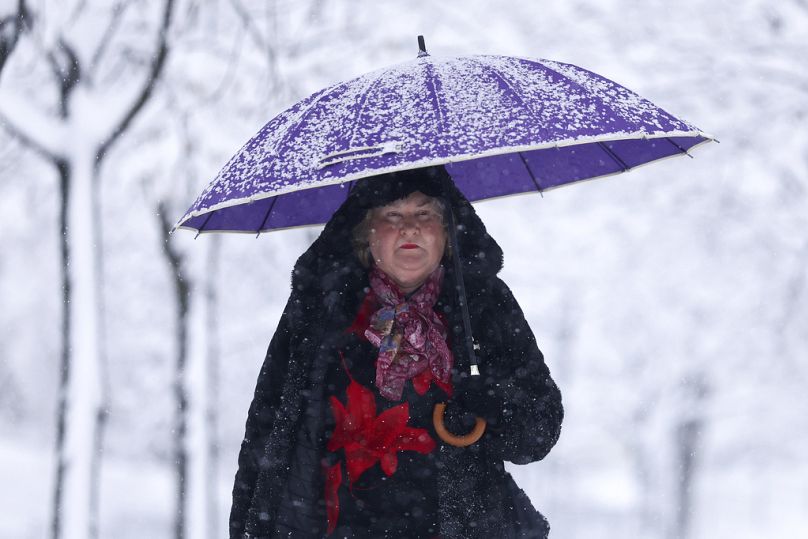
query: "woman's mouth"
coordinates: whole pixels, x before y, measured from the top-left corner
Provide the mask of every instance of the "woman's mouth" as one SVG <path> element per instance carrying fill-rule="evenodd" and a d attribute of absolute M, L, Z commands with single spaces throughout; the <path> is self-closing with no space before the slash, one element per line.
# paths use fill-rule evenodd
<path fill-rule="evenodd" d="M 413 249 L 418 248 L 418 245 L 411 243 L 401 244 L 400 248 L 405 249 Z"/>

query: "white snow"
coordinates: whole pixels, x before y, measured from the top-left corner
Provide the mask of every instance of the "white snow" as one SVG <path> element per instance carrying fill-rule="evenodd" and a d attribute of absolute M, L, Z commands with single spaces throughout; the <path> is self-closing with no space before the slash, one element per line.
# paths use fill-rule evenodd
<path fill-rule="evenodd" d="M 721 139 L 691 159 L 665 161 L 624 175 L 534 195 L 481 203 L 477 209 L 506 254 L 503 276 L 522 306 L 564 396 L 566 418 L 559 444 L 542 463 L 508 467 L 561 538 L 800 539 L 808 534 L 808 429 L 807 268 L 808 138 L 804 75 L 808 12 L 799 2 L 630 2 L 622 0 L 551 3 L 517 2 L 497 11 L 481 0 L 462 3 L 278 2 L 245 1 L 250 27 L 226 3 L 202 3 L 196 12 L 177 11 L 167 72 L 154 100 L 103 165 L 101 191 L 105 318 L 92 315 L 94 273 L 87 245 L 74 252 L 78 289 L 87 292 L 74 308 L 78 390 L 70 395 L 81 431 L 68 441 L 75 471 L 91 452 L 90 415 L 99 398 L 96 328 L 106 327 L 110 415 L 101 468 L 99 537 L 171 538 L 176 498 L 172 445 L 175 303 L 154 214 L 156 199 L 167 197 L 171 219 L 178 218 L 233 154 L 270 118 L 318 90 L 386 66 L 413 66 L 417 34 L 423 33 L 432 59 L 478 54 L 554 59 L 553 70 L 583 84 L 572 64 L 597 71 Z M 53 168 L 0 125 L 0 501 L 0 537 L 48 537 L 55 463 L 55 388 L 58 382 L 61 296 L 58 268 L 58 185 Z M 93 80 L 96 87 L 76 109 L 85 119 L 66 126 L 54 120 L 57 91 L 42 52 L 62 34 L 88 58 L 107 23 L 110 3 L 45 1 L 37 33 L 25 37 L 0 76 L 0 115 L 52 152 L 68 155 L 84 192 L 69 217 L 88 243 L 87 180 L 96 138 L 140 77 L 152 46 L 158 3 L 132 3 Z M 214 490 L 217 522 L 209 537 L 224 537 L 237 452 L 258 369 L 289 292 L 289 270 L 317 232 L 316 228 L 252 236 L 223 236 L 217 289 L 220 350 L 217 442 L 222 446 Z M 677 530 L 677 429 L 690 420 L 702 421 L 689 499 L 690 531 Z M 474 95 L 481 108 L 454 119 L 445 107 L 422 109 L 429 122 L 477 124 L 509 103 Z M 205 238 L 178 231 L 175 236 L 198 276 L 206 271 Z M 507 78 L 517 94 L 524 94 L 513 65 L 499 63 L 493 70 L 477 66 L 481 81 Z M 204 378 L 196 350 L 188 373 L 197 415 L 204 406 Z M 336 150 L 311 131 L 289 141 L 307 147 L 312 160 Z M 644 105 L 633 96 L 606 89 L 614 110 Z M 349 94 L 356 99 L 385 89 L 369 76 Z M 83 475 L 72 502 L 85 507 L 90 478 Z M 205 434 L 196 414 L 189 442 L 199 451 Z M 303 107 L 280 118 L 286 126 L 313 112 Z M 462 92 L 463 81 L 446 80 L 443 91 Z M 345 139 L 363 146 L 361 134 L 352 129 Z M 569 116 L 564 121 L 586 126 L 587 117 Z M 392 86 L 391 99 L 412 89 Z M 192 329 L 204 333 L 196 313 Z"/>

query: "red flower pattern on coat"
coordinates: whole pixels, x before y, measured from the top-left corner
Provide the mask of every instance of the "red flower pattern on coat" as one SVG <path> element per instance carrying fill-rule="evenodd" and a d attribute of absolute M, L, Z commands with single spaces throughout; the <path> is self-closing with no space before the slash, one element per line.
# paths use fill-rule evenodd
<path fill-rule="evenodd" d="M 436 444 L 426 430 L 407 426 L 409 419 L 409 406 L 407 402 L 388 409 L 377 416 L 375 398 L 372 392 L 352 379 L 347 389 L 347 408 L 335 396 L 329 397 L 336 425 L 327 445 L 328 451 L 344 450 L 349 483 L 355 483 L 363 472 L 379 462 L 384 473 L 390 477 L 397 469 L 397 452 L 403 450 L 411 450 L 426 454 L 434 450 Z"/>
<path fill-rule="evenodd" d="M 414 450 L 424 454 L 432 452 L 436 445 L 426 429 L 409 427 L 409 405 L 405 402 L 376 415 L 375 397 L 371 391 L 353 379 L 340 352 L 342 363 L 351 381 L 347 390 L 347 406 L 331 395 L 330 401 L 336 425 L 327 445 L 329 452 L 344 449 L 350 485 L 358 480 L 362 473 L 378 461 L 387 477 L 397 470 L 397 450 Z M 340 461 L 330 466 L 324 463 L 326 509 L 327 515 L 327 535 L 331 534 L 336 528 L 340 508 L 338 490 L 342 483 L 342 466 Z M 345 331 L 367 341 L 364 331 L 368 328 L 371 315 L 378 309 L 378 300 L 371 289 L 366 296 L 355 320 Z M 411 378 L 415 392 L 423 397 L 433 381 L 448 395 L 452 395 L 451 383 L 444 383 L 434 377 L 429 368 Z M 442 321 L 446 322 L 441 313 L 437 313 Z"/>
<path fill-rule="evenodd" d="M 328 526 L 327 533 L 329 535 L 335 530 L 339 511 L 339 497 L 337 491 L 342 481 L 342 477 L 341 464 L 338 462 L 330 467 L 326 465 L 323 466 L 326 477 L 326 483 L 325 496 Z"/>

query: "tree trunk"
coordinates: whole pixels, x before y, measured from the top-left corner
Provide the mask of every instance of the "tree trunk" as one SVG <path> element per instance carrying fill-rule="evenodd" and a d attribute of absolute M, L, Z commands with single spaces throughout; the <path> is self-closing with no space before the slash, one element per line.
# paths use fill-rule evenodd
<path fill-rule="evenodd" d="M 206 277 L 202 265 L 189 263 L 179 251 L 174 243 L 175 239 L 168 236 L 171 225 L 168 221 L 164 204 L 159 203 L 157 212 L 164 235 L 163 249 L 171 269 L 177 304 L 176 342 L 177 350 L 174 384 L 176 406 L 174 436 L 175 471 L 177 479 L 177 490 L 174 535 L 175 539 L 196 538 L 203 539 L 210 534 L 208 512 L 211 506 L 210 455 L 211 442 L 208 388 L 210 384 L 208 334 L 209 316 L 207 291 L 205 285 Z M 193 260 L 204 260 L 206 256 L 205 242 L 193 248 Z M 198 278 L 192 277 L 193 269 L 199 267 L 201 271 Z"/>
<path fill-rule="evenodd" d="M 175 399 L 174 440 L 174 460 L 176 479 L 176 504 L 174 518 L 174 539 L 184 539 L 184 522 L 186 510 L 187 460 L 185 443 L 187 432 L 187 418 L 188 400 L 185 382 L 185 375 L 187 356 L 187 343 L 189 300 L 189 285 L 183 273 L 184 269 L 181 256 L 174 248 L 169 238 L 164 206 L 159 203 L 157 213 L 163 233 L 163 250 L 171 269 L 170 274 L 173 279 L 177 312 L 175 341 L 176 349 L 176 357 L 173 386 Z"/>
<path fill-rule="evenodd" d="M 73 160 L 57 162 L 63 199 L 60 213 L 63 292 L 63 304 L 61 371 L 57 415 L 56 472 L 51 530 L 54 539 L 93 538 L 97 537 L 97 486 L 92 479 L 98 478 L 100 431 L 102 412 L 101 353 L 99 345 L 99 296 L 93 208 L 92 153 L 76 153 Z"/>
<path fill-rule="evenodd" d="M 190 289 L 188 327 L 186 334 L 188 355 L 185 382 L 188 399 L 187 420 L 188 427 L 185 442 L 185 451 L 188 467 L 186 486 L 185 537 L 203 539 L 212 535 L 212 530 L 207 529 L 208 522 L 207 515 L 211 495 L 209 477 L 210 455 L 209 451 L 211 439 L 208 424 L 209 397 L 208 390 L 210 380 L 208 369 L 208 302 L 206 286 L 207 277 L 204 273 L 204 264 L 198 263 L 186 269 L 185 274 L 197 274 Z M 207 239 L 193 246 L 192 261 L 204 261 L 207 257 Z"/>
<path fill-rule="evenodd" d="M 682 422 L 678 427 L 676 435 L 677 447 L 677 454 L 679 474 L 676 482 L 677 496 L 674 535 L 677 539 L 687 539 L 690 535 L 690 523 L 691 511 L 693 504 L 692 495 L 693 479 L 695 475 L 697 462 L 695 458 L 695 454 L 699 445 L 702 423 L 700 417 Z"/>
<path fill-rule="evenodd" d="M 675 452 L 677 476 L 674 481 L 676 492 L 676 505 L 673 525 L 669 536 L 674 539 L 686 539 L 690 537 L 691 517 L 693 506 L 693 489 L 698 467 L 697 453 L 700 448 L 704 425 L 704 407 L 707 394 L 707 387 L 702 374 L 698 374 L 685 381 L 687 396 L 684 403 L 688 410 L 676 427 L 675 438 Z"/>
<path fill-rule="evenodd" d="M 222 535 L 219 529 L 219 498 L 218 494 L 219 452 L 218 422 L 219 398 L 219 352 L 217 335 L 218 327 L 218 306 L 217 283 L 219 264 L 219 257 L 221 242 L 219 236 L 211 236 L 209 240 L 208 259 L 205 268 L 206 293 L 205 297 L 207 317 L 206 322 L 207 352 L 207 375 L 208 382 L 206 415 L 208 443 L 208 465 L 206 469 L 207 493 L 206 519 L 208 532 L 211 537 L 218 537 Z"/>
<path fill-rule="evenodd" d="M 649 449 L 649 445 L 646 440 L 648 433 L 648 411 L 641 407 L 636 410 L 630 424 L 630 433 L 628 447 L 639 495 L 638 505 L 635 510 L 634 529 L 630 535 L 634 537 L 651 538 L 659 538 L 664 537 L 666 529 L 663 521 L 660 517 L 660 495 L 659 480 L 656 476 L 652 457 L 653 453 Z"/>
<path fill-rule="evenodd" d="M 67 237 L 67 211 L 68 193 L 70 182 L 70 167 L 66 161 L 59 161 L 56 165 L 59 177 L 60 202 L 59 211 L 59 216 L 62 293 L 62 303 L 60 371 L 57 405 L 57 424 L 55 454 L 56 464 L 52 504 L 51 533 L 52 539 L 58 539 L 61 534 L 62 525 L 61 512 L 61 504 L 65 480 L 65 469 L 64 446 L 67 416 L 67 386 L 70 379 L 70 330 L 71 326 L 70 309 L 71 288 L 68 274 L 69 244 Z"/>

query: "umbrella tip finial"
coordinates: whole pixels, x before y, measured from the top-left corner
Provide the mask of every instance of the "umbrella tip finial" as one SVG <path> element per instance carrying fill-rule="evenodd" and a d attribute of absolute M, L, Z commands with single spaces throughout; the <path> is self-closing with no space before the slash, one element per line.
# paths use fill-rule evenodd
<path fill-rule="evenodd" d="M 418 57 L 428 56 L 428 54 L 426 50 L 425 43 L 423 35 L 420 35 L 417 37 L 419 49 Z"/>

